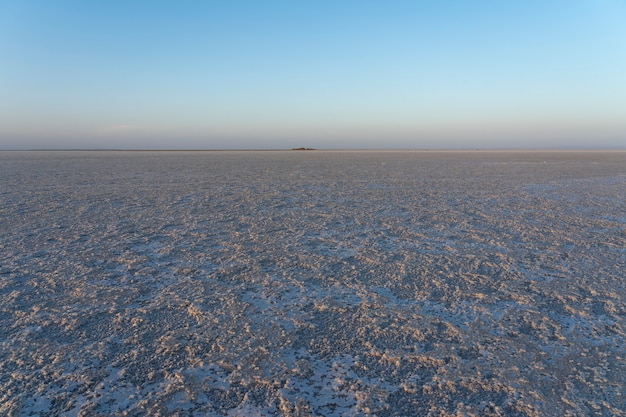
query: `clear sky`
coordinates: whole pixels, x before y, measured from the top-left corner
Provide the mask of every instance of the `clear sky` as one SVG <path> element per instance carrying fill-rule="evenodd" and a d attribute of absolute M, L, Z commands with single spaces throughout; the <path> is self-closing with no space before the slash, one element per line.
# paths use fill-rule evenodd
<path fill-rule="evenodd" d="M 382 1 L 378 0 L 254 1 L 115 1 L 9 0 L 0 2 L 0 149 L 59 148 L 139 148 L 143 149 L 286 148 L 304 146 L 324 148 L 626 148 L 626 0 L 478 0 Z"/>

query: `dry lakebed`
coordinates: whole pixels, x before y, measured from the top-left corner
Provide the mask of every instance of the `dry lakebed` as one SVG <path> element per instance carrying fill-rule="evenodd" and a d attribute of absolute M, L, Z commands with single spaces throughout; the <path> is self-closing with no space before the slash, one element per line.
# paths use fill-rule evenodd
<path fill-rule="evenodd" d="M 626 152 L 368 151 L 316 151 L 128 152 L 116 151 L 36 152 L 0 152 L 0 415 L 16 416 L 626 416 Z"/>

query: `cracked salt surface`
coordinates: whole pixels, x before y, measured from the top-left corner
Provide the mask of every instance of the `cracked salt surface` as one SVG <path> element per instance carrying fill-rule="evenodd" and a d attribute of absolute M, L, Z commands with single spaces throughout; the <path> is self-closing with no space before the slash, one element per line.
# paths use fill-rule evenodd
<path fill-rule="evenodd" d="M 494 416 L 625 415 L 626 346 L 626 152 L 310 152 L 3 152 L 0 160 L 0 414 L 11 416 L 173 415 L 190 416 L 410 416 L 489 415 Z"/>

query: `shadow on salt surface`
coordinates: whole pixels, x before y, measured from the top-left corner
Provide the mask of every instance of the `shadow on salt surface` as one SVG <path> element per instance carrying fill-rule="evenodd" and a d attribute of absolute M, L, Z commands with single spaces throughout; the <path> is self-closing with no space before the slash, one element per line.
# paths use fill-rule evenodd
<path fill-rule="evenodd" d="M 228 411 L 228 416 L 257 416 L 278 415 L 288 415 L 302 413 L 332 417 L 365 415 L 370 412 L 365 400 L 367 396 L 354 389 L 356 385 L 363 387 L 372 381 L 365 381 L 357 376 L 352 369 L 355 361 L 348 355 L 334 358 L 329 365 L 329 361 L 312 361 L 306 351 L 302 350 L 290 353 L 285 352 L 282 356 L 283 360 L 293 363 L 293 369 L 300 373 L 304 365 L 306 378 L 294 374 L 285 381 L 283 386 L 279 391 L 278 403 L 275 408 L 256 406 L 247 393 L 240 406 Z M 345 385 L 351 385 L 351 390 L 347 391 Z M 305 363 L 303 366 L 303 359 L 308 357 Z"/>

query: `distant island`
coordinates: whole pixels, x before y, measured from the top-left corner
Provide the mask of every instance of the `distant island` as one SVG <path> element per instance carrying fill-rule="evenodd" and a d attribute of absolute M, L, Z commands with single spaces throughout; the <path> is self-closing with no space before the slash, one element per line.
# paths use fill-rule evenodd
<path fill-rule="evenodd" d="M 293 148 L 290 150 L 301 151 L 307 151 L 316 150 L 315 148 L 303 147 L 299 147 L 297 148 Z"/>

